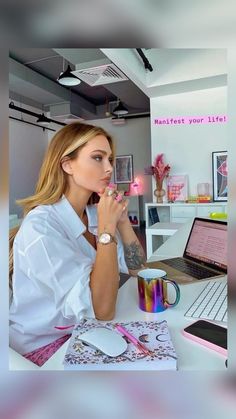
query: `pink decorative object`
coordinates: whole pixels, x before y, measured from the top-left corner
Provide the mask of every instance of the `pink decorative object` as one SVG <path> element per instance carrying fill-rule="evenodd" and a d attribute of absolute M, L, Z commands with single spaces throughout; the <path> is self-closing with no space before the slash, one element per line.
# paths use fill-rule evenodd
<path fill-rule="evenodd" d="M 163 182 L 164 178 L 168 176 L 171 168 L 168 164 L 166 165 L 164 164 L 164 160 L 163 158 L 164 154 L 162 153 L 157 155 L 152 166 L 145 168 L 145 174 L 151 174 L 154 176 L 156 183 L 156 189 L 154 190 L 154 194 L 157 198 L 157 202 L 159 203 L 163 203 L 163 196 L 165 195 L 165 191 L 162 186 L 163 186 Z"/>
<path fill-rule="evenodd" d="M 134 182 L 130 184 L 129 194 L 132 196 L 137 195 L 142 195 L 143 193 L 143 186 L 142 179 L 139 177 L 135 177 Z"/>
<path fill-rule="evenodd" d="M 168 177 L 167 188 L 168 203 L 169 202 L 179 202 L 177 201 L 183 202 L 187 201 L 188 195 L 188 179 L 187 175 L 173 175 Z"/>
<path fill-rule="evenodd" d="M 154 161 L 152 168 L 154 178 L 155 176 L 156 182 L 163 182 L 164 178 L 168 176 L 171 168 L 170 167 L 167 163 L 167 165 L 164 164 L 163 155 L 164 157 L 163 153 L 158 155 L 157 156 Z"/>

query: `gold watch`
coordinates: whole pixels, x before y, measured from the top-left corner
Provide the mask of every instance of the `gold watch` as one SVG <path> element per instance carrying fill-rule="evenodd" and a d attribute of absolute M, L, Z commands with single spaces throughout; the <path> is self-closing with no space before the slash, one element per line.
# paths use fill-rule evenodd
<path fill-rule="evenodd" d="M 107 232 L 105 232 L 101 233 L 98 237 L 98 242 L 104 245 L 106 245 L 113 242 L 117 244 L 117 240 L 114 236 Z"/>

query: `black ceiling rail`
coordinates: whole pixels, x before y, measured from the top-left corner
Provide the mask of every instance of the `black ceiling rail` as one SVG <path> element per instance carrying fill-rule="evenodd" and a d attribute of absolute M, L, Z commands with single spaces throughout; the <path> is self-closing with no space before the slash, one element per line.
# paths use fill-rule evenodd
<path fill-rule="evenodd" d="M 38 117 L 42 114 L 39 114 L 21 107 L 14 105 L 14 103 L 12 102 L 10 102 L 9 107 L 10 108 L 23 113 L 33 116 L 37 118 L 40 118 Z M 51 122 L 62 126 L 65 126 L 68 125 L 62 122 L 57 121 L 50 118 L 46 118 Z"/>
<path fill-rule="evenodd" d="M 123 115 L 120 117 L 112 117 L 112 120 L 125 119 L 132 119 L 139 118 L 150 117 L 150 112 L 145 112 L 143 113 L 131 114 Z"/>
<path fill-rule="evenodd" d="M 11 119 L 16 120 L 24 123 L 27 124 L 31 125 L 36 126 L 39 128 L 42 128 L 43 130 L 47 129 L 48 130 L 56 132 L 55 131 L 57 130 L 44 126 L 28 121 L 27 121 L 23 119 L 18 118 L 10 116 L 8 117 Z"/>
<path fill-rule="evenodd" d="M 143 52 L 141 48 L 136 48 L 136 50 L 142 59 L 144 64 L 145 69 L 148 69 L 151 73 L 153 70 L 153 69 L 149 61 Z"/>

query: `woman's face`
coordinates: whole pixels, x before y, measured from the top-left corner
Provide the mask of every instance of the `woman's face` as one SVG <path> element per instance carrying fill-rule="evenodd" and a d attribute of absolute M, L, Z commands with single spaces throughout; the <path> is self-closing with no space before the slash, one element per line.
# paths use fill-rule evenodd
<path fill-rule="evenodd" d="M 70 187 L 72 187 L 72 185 L 79 186 L 91 192 L 98 192 L 105 188 L 110 182 L 113 169 L 112 165 L 113 161 L 112 151 L 109 143 L 107 139 L 104 135 L 97 135 L 85 144 L 84 147 L 80 149 L 75 160 L 69 160 L 68 162 L 63 164 L 64 170 L 71 175 L 69 183 Z"/>

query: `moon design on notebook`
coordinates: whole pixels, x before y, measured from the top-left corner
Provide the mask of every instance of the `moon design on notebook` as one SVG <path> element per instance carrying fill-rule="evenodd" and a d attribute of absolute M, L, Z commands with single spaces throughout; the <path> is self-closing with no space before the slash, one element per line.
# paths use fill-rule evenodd
<path fill-rule="evenodd" d="M 148 338 L 148 334 L 144 334 L 140 336 L 139 335 L 139 340 L 144 343 L 148 343 L 149 342 Z"/>
<path fill-rule="evenodd" d="M 168 339 L 161 339 L 158 337 L 163 336 L 164 336 L 168 337 L 164 334 L 159 334 L 156 336 L 156 340 L 161 341 L 159 342 L 164 342 Z"/>

